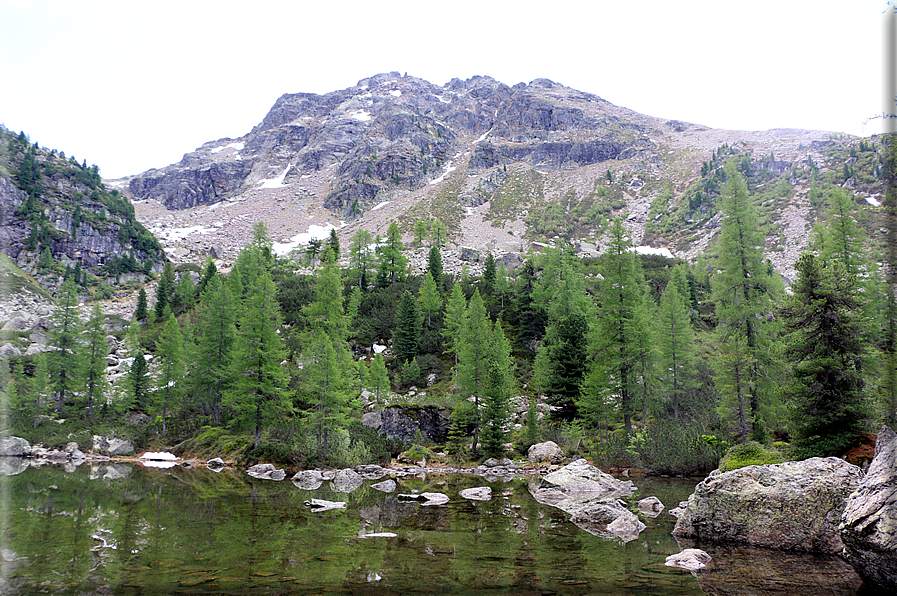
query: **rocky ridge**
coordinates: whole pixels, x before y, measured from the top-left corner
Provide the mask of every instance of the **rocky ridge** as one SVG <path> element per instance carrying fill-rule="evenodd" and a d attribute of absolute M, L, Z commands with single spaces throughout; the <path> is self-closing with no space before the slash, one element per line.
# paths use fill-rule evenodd
<path fill-rule="evenodd" d="M 166 244 L 173 259 L 198 261 L 210 254 L 228 261 L 245 244 L 256 221 L 264 221 L 284 254 L 311 234 L 335 226 L 344 246 L 359 228 L 383 234 L 391 221 L 398 221 L 410 245 L 413 221 L 440 219 L 450 227 L 449 261 L 465 247 L 501 254 L 527 252 L 535 239 L 548 244 L 562 238 L 577 242 L 586 255 L 601 251 L 602 232 L 582 217 L 559 235 L 533 229 L 537 215 L 553 204 L 569 213 L 592 204 L 607 217 L 623 217 L 635 244 L 646 242 L 679 258 L 695 258 L 719 231 L 719 218 L 696 219 L 672 233 L 645 233 L 659 216 L 655 202 L 666 190 L 672 194 L 669 210 L 677 209 L 688 187 L 701 179 L 701 167 L 723 144 L 759 162 L 780 177 L 807 167 L 811 159 L 825 174 L 830 151 L 854 142 L 826 132 L 784 129 L 758 132 L 716 130 L 704 126 L 646 116 L 543 78 L 511 87 L 485 76 L 440 86 L 394 72 L 363 79 L 350 88 L 321 95 L 303 93 L 282 95 L 259 125 L 241 138 L 210 141 L 172 165 L 117 182 L 135 201 L 138 215 Z M 819 213 L 809 203 L 810 186 L 806 176 L 789 178 L 788 199 L 769 207 L 775 233 L 767 243 L 766 254 L 783 276 L 793 278 L 793 263 L 808 243 L 810 229 Z M 874 188 L 854 186 L 856 200 L 872 209 Z M 614 183 L 603 183 L 609 172 Z M 423 260 L 412 258 L 412 268 Z M 468 269 L 478 272 L 476 261 Z"/>

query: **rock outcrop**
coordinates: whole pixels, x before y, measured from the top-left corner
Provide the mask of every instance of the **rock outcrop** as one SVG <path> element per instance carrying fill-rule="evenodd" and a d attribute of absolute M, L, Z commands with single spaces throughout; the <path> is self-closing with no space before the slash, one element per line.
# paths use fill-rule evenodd
<path fill-rule="evenodd" d="M 805 461 L 746 467 L 723 473 L 715 472 L 698 484 L 677 521 L 672 534 L 678 539 L 690 539 L 700 543 L 739 543 L 769 548 L 831 554 L 840 553 L 844 547 L 837 528 L 848 497 L 856 489 L 862 477 L 861 469 L 837 458 L 810 458 Z"/>
<path fill-rule="evenodd" d="M 132 455 L 134 452 L 134 448 L 130 441 L 126 439 L 122 439 L 115 437 L 105 437 L 94 435 L 92 450 L 93 452 L 108 456 L 121 456 Z"/>
<path fill-rule="evenodd" d="M 29 442 L 21 437 L 9 436 L 0 437 L 0 457 L 25 457 L 31 454 L 31 446 Z"/>
<path fill-rule="evenodd" d="M 391 406 L 386 408 L 365 414 L 362 421 L 364 425 L 376 429 L 380 435 L 384 435 L 389 438 L 398 438 L 408 442 L 414 441 L 418 430 L 426 442 L 441 443 L 445 442 L 450 424 L 449 412 L 444 408 L 429 406 L 416 407 L 408 406 Z"/>
<path fill-rule="evenodd" d="M 865 581 L 892 593 L 897 592 L 897 434 L 885 426 L 880 430 L 876 443 L 875 456 L 865 476 L 848 499 L 841 519 L 840 534 L 845 546 L 844 555 Z"/>

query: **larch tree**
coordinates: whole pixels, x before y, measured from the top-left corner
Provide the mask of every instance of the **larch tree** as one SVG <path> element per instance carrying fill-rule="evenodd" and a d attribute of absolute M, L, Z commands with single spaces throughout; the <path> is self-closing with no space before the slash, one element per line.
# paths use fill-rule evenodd
<path fill-rule="evenodd" d="M 179 325 L 174 315 L 170 311 L 155 346 L 159 369 L 156 386 L 156 392 L 162 395 L 162 437 L 167 436 L 167 418 L 169 407 L 175 405 L 183 390 L 184 368 L 184 339 Z"/>
<path fill-rule="evenodd" d="M 65 405 L 81 387 L 83 358 L 81 345 L 78 337 L 81 330 L 81 325 L 78 315 L 78 298 L 76 289 L 72 280 L 68 280 L 62 285 L 56 311 L 53 313 L 50 345 L 53 349 L 50 353 L 49 361 L 50 377 L 50 386 L 55 396 L 57 414 L 63 414 Z"/>
<path fill-rule="evenodd" d="M 419 310 L 425 317 L 427 328 L 432 327 L 432 318 L 440 312 L 442 308 L 443 302 L 442 296 L 436 283 L 429 271 L 427 271 L 420 289 L 418 297 L 418 306 Z"/>
<path fill-rule="evenodd" d="M 375 251 L 374 246 L 374 238 L 372 234 L 366 230 L 360 229 L 354 235 L 351 242 L 349 255 L 350 261 L 350 268 L 353 273 L 353 278 L 357 280 L 356 286 L 362 290 L 366 290 L 369 280 L 369 272 L 373 266 L 374 255 Z"/>
<path fill-rule="evenodd" d="M 749 353 L 742 361 L 750 363 L 746 383 L 738 389 L 747 389 L 750 406 L 750 417 L 753 421 L 752 437 L 763 440 L 767 432 L 761 412 L 763 408 L 770 406 L 776 391 L 771 373 L 778 363 L 772 358 L 773 350 L 770 341 L 770 316 L 772 312 L 772 301 L 777 293 L 771 274 L 770 266 L 764 262 L 762 250 L 765 240 L 752 199 L 749 195 L 746 182 L 737 169 L 734 160 L 725 165 L 726 182 L 722 190 L 721 209 L 721 224 L 718 265 L 720 272 L 713 278 L 713 296 L 719 323 L 717 327 L 721 344 L 742 337 Z M 731 354 L 741 354 L 743 350 L 738 346 L 731 350 Z M 724 387 L 732 387 L 731 383 L 724 383 Z"/>
<path fill-rule="evenodd" d="M 85 368 L 84 375 L 85 393 L 87 400 L 87 419 L 93 419 L 95 405 L 102 399 L 105 405 L 104 395 L 108 388 L 108 382 L 105 375 L 106 365 L 106 357 L 109 351 L 109 346 L 106 340 L 106 334 L 103 325 L 104 316 L 98 303 L 94 305 L 91 316 L 85 327 Z"/>
<path fill-rule="evenodd" d="M 454 359 L 456 366 L 458 363 L 458 356 L 461 344 L 460 334 L 463 327 L 467 305 L 467 303 L 460 285 L 456 283 L 452 287 L 450 295 L 446 305 L 443 324 L 443 336 L 448 346 L 447 353 L 454 354 Z"/>
<path fill-rule="evenodd" d="M 234 347 L 233 365 L 235 378 L 231 389 L 226 397 L 225 404 L 233 407 L 237 415 L 254 427 L 254 446 L 258 447 L 261 441 L 262 428 L 267 421 L 275 419 L 290 410 L 286 392 L 288 377 L 286 370 L 281 365 L 286 353 L 279 335 L 281 316 L 279 306 L 275 296 L 276 290 L 268 272 L 263 267 L 253 282 L 247 295 L 241 315 Z"/>
<path fill-rule="evenodd" d="M 480 402 L 486 381 L 489 365 L 494 359 L 493 335 L 491 322 L 486 311 L 482 298 L 477 290 L 472 297 L 468 305 L 459 335 L 458 359 L 456 378 L 463 397 L 474 397 L 474 409 L 478 416 Z M 478 421 L 473 434 L 473 450 L 476 451 L 479 427 Z"/>
<path fill-rule="evenodd" d="M 398 281 L 404 279 L 405 271 L 407 264 L 407 258 L 403 253 L 402 235 L 397 224 L 393 221 L 388 228 L 385 240 L 379 247 L 381 275 L 385 276 L 387 283 L 391 285 Z"/>
<path fill-rule="evenodd" d="M 195 314 L 193 361 L 191 369 L 190 384 L 197 395 L 205 398 L 208 408 L 211 412 L 214 426 L 219 426 L 222 401 L 234 378 L 234 370 L 232 364 L 232 352 L 236 336 L 236 325 L 237 315 L 236 302 L 228 284 L 222 282 L 221 277 L 216 274 L 208 279 Z"/>
<path fill-rule="evenodd" d="M 680 411 L 685 397 L 693 385 L 695 351 L 694 342 L 694 332 L 690 322 L 689 309 L 679 289 L 679 285 L 676 279 L 671 279 L 663 292 L 656 321 L 659 352 L 662 387 L 674 421 L 680 421 Z"/>

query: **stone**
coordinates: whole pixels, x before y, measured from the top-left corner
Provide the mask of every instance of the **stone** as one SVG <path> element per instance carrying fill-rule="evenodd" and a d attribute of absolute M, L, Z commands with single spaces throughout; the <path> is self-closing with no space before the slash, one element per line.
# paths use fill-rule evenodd
<path fill-rule="evenodd" d="M 22 356 L 22 352 L 20 348 L 15 345 L 11 343 L 4 343 L 0 348 L 0 360 L 13 358 Z"/>
<path fill-rule="evenodd" d="M 359 487 L 363 484 L 363 480 L 362 476 L 349 468 L 336 471 L 330 481 L 331 490 L 337 492 L 350 493 Z"/>
<path fill-rule="evenodd" d="M 549 488 L 558 488 L 568 494 L 575 493 L 588 493 L 600 495 L 605 495 L 609 497 L 627 496 L 636 490 L 631 481 L 621 481 L 589 464 L 585 459 L 579 459 L 563 467 L 544 476 L 542 480 L 542 486 Z"/>
<path fill-rule="evenodd" d="M 425 493 L 405 494 L 401 494 L 397 495 L 397 499 L 401 501 L 414 501 L 418 502 L 423 506 L 434 506 L 443 505 L 449 502 L 449 497 L 443 493 L 429 492 L 423 492 Z"/>
<path fill-rule="evenodd" d="M 31 454 L 31 446 L 29 442 L 23 438 L 12 436 L 0 437 L 0 457 L 25 457 Z"/>
<path fill-rule="evenodd" d="M 0 457 L 0 477 L 16 475 L 23 472 L 29 468 L 29 462 L 27 459 L 19 457 Z"/>
<path fill-rule="evenodd" d="M 897 592 L 897 435 L 885 425 L 880 431 L 876 440 L 875 455 L 866 474 L 859 483 L 854 492 L 849 495 L 840 522 L 840 534 L 845 546 L 844 555 L 866 582 L 880 589 L 893 593 Z"/>
<path fill-rule="evenodd" d="M 291 480 L 296 487 L 305 490 L 314 490 L 320 487 L 324 479 L 320 471 L 316 470 L 302 470 L 294 475 Z"/>
<path fill-rule="evenodd" d="M 397 487 L 397 485 L 395 481 L 391 479 L 385 481 L 371 485 L 371 488 L 383 492 L 387 493 L 391 493 L 395 491 Z"/>
<path fill-rule="evenodd" d="M 534 444 L 528 448 L 528 460 L 532 463 L 541 463 L 546 462 L 552 464 L 559 464 L 563 462 L 564 454 L 558 445 L 552 441 Z"/>
<path fill-rule="evenodd" d="M 388 471 L 379 465 L 373 464 L 365 464 L 354 467 L 354 469 L 364 480 L 377 480 L 387 475 Z"/>
<path fill-rule="evenodd" d="M 220 457 L 216 457 L 211 459 L 206 462 L 207 467 L 214 470 L 219 470 L 225 467 L 225 463 Z"/>
<path fill-rule="evenodd" d="M 251 467 L 246 470 L 247 474 L 255 478 L 259 479 L 279 481 L 284 479 L 286 474 L 284 470 L 277 470 L 273 464 L 269 464 L 257 464 Z"/>
<path fill-rule="evenodd" d="M 348 503 L 344 502 L 339 502 L 320 499 L 312 499 L 310 500 L 304 501 L 303 505 L 315 512 L 321 512 L 339 509 L 345 509 Z"/>
<path fill-rule="evenodd" d="M 447 437 L 449 427 L 451 423 L 448 410 L 444 408 L 433 406 L 391 406 L 377 411 L 363 414 L 362 423 L 366 426 L 376 429 L 379 434 L 391 438 L 399 438 L 407 442 L 413 442 L 418 429 L 425 442 L 444 443 Z"/>
<path fill-rule="evenodd" d="M 610 500 L 610 501 L 595 503 L 579 509 L 572 515 L 570 521 L 591 534 L 608 538 L 615 538 L 627 542 L 637 539 L 640 532 L 647 527 L 618 500 Z"/>
<path fill-rule="evenodd" d="M 479 501 L 487 501 L 491 499 L 492 495 L 492 489 L 487 486 L 483 487 L 479 487 L 464 489 L 459 492 L 459 494 L 462 498 Z"/>
<path fill-rule="evenodd" d="M 638 501 L 637 506 L 640 512 L 652 518 L 657 517 L 664 509 L 664 505 L 657 497 L 651 496 Z"/>
<path fill-rule="evenodd" d="M 696 486 L 674 528 L 673 535 L 678 539 L 692 539 L 698 542 L 725 543 L 739 543 L 768 548 L 832 554 L 841 552 L 844 546 L 838 532 L 838 525 L 848 497 L 857 487 L 862 477 L 861 469 L 840 459 L 833 458 L 812 458 L 798 462 L 749 466 L 723 473 L 716 471 Z"/>
<path fill-rule="evenodd" d="M 666 557 L 665 566 L 680 568 L 690 571 L 695 571 L 703 568 L 712 560 L 711 556 L 701 549 L 691 548 L 687 548 L 679 553 Z"/>
<path fill-rule="evenodd" d="M 130 441 L 125 439 L 120 439 L 116 437 L 103 437 L 94 435 L 92 451 L 111 457 L 130 455 L 134 453 L 134 448 Z"/>

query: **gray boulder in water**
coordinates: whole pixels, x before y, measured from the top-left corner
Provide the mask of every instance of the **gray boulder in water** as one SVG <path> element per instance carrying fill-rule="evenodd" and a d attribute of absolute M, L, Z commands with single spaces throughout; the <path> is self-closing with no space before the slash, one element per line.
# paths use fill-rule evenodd
<path fill-rule="evenodd" d="M 698 484 L 679 517 L 673 531 L 674 538 L 714 543 L 739 543 L 775 549 L 834 554 L 840 553 L 844 547 L 837 528 L 848 497 L 857 487 L 862 477 L 861 469 L 838 458 L 825 458 L 812 458 L 798 462 L 750 466 L 723 473 L 715 472 Z"/>
<path fill-rule="evenodd" d="M 0 437 L 0 457 L 24 457 L 30 455 L 31 447 L 28 441 L 22 438 L 13 436 Z"/>
<path fill-rule="evenodd" d="M 865 581 L 891 593 L 897 592 L 897 435 L 885 425 L 878 434 L 874 458 L 865 476 L 848 499 L 841 518 L 840 533 L 845 546 L 844 555 Z"/>

